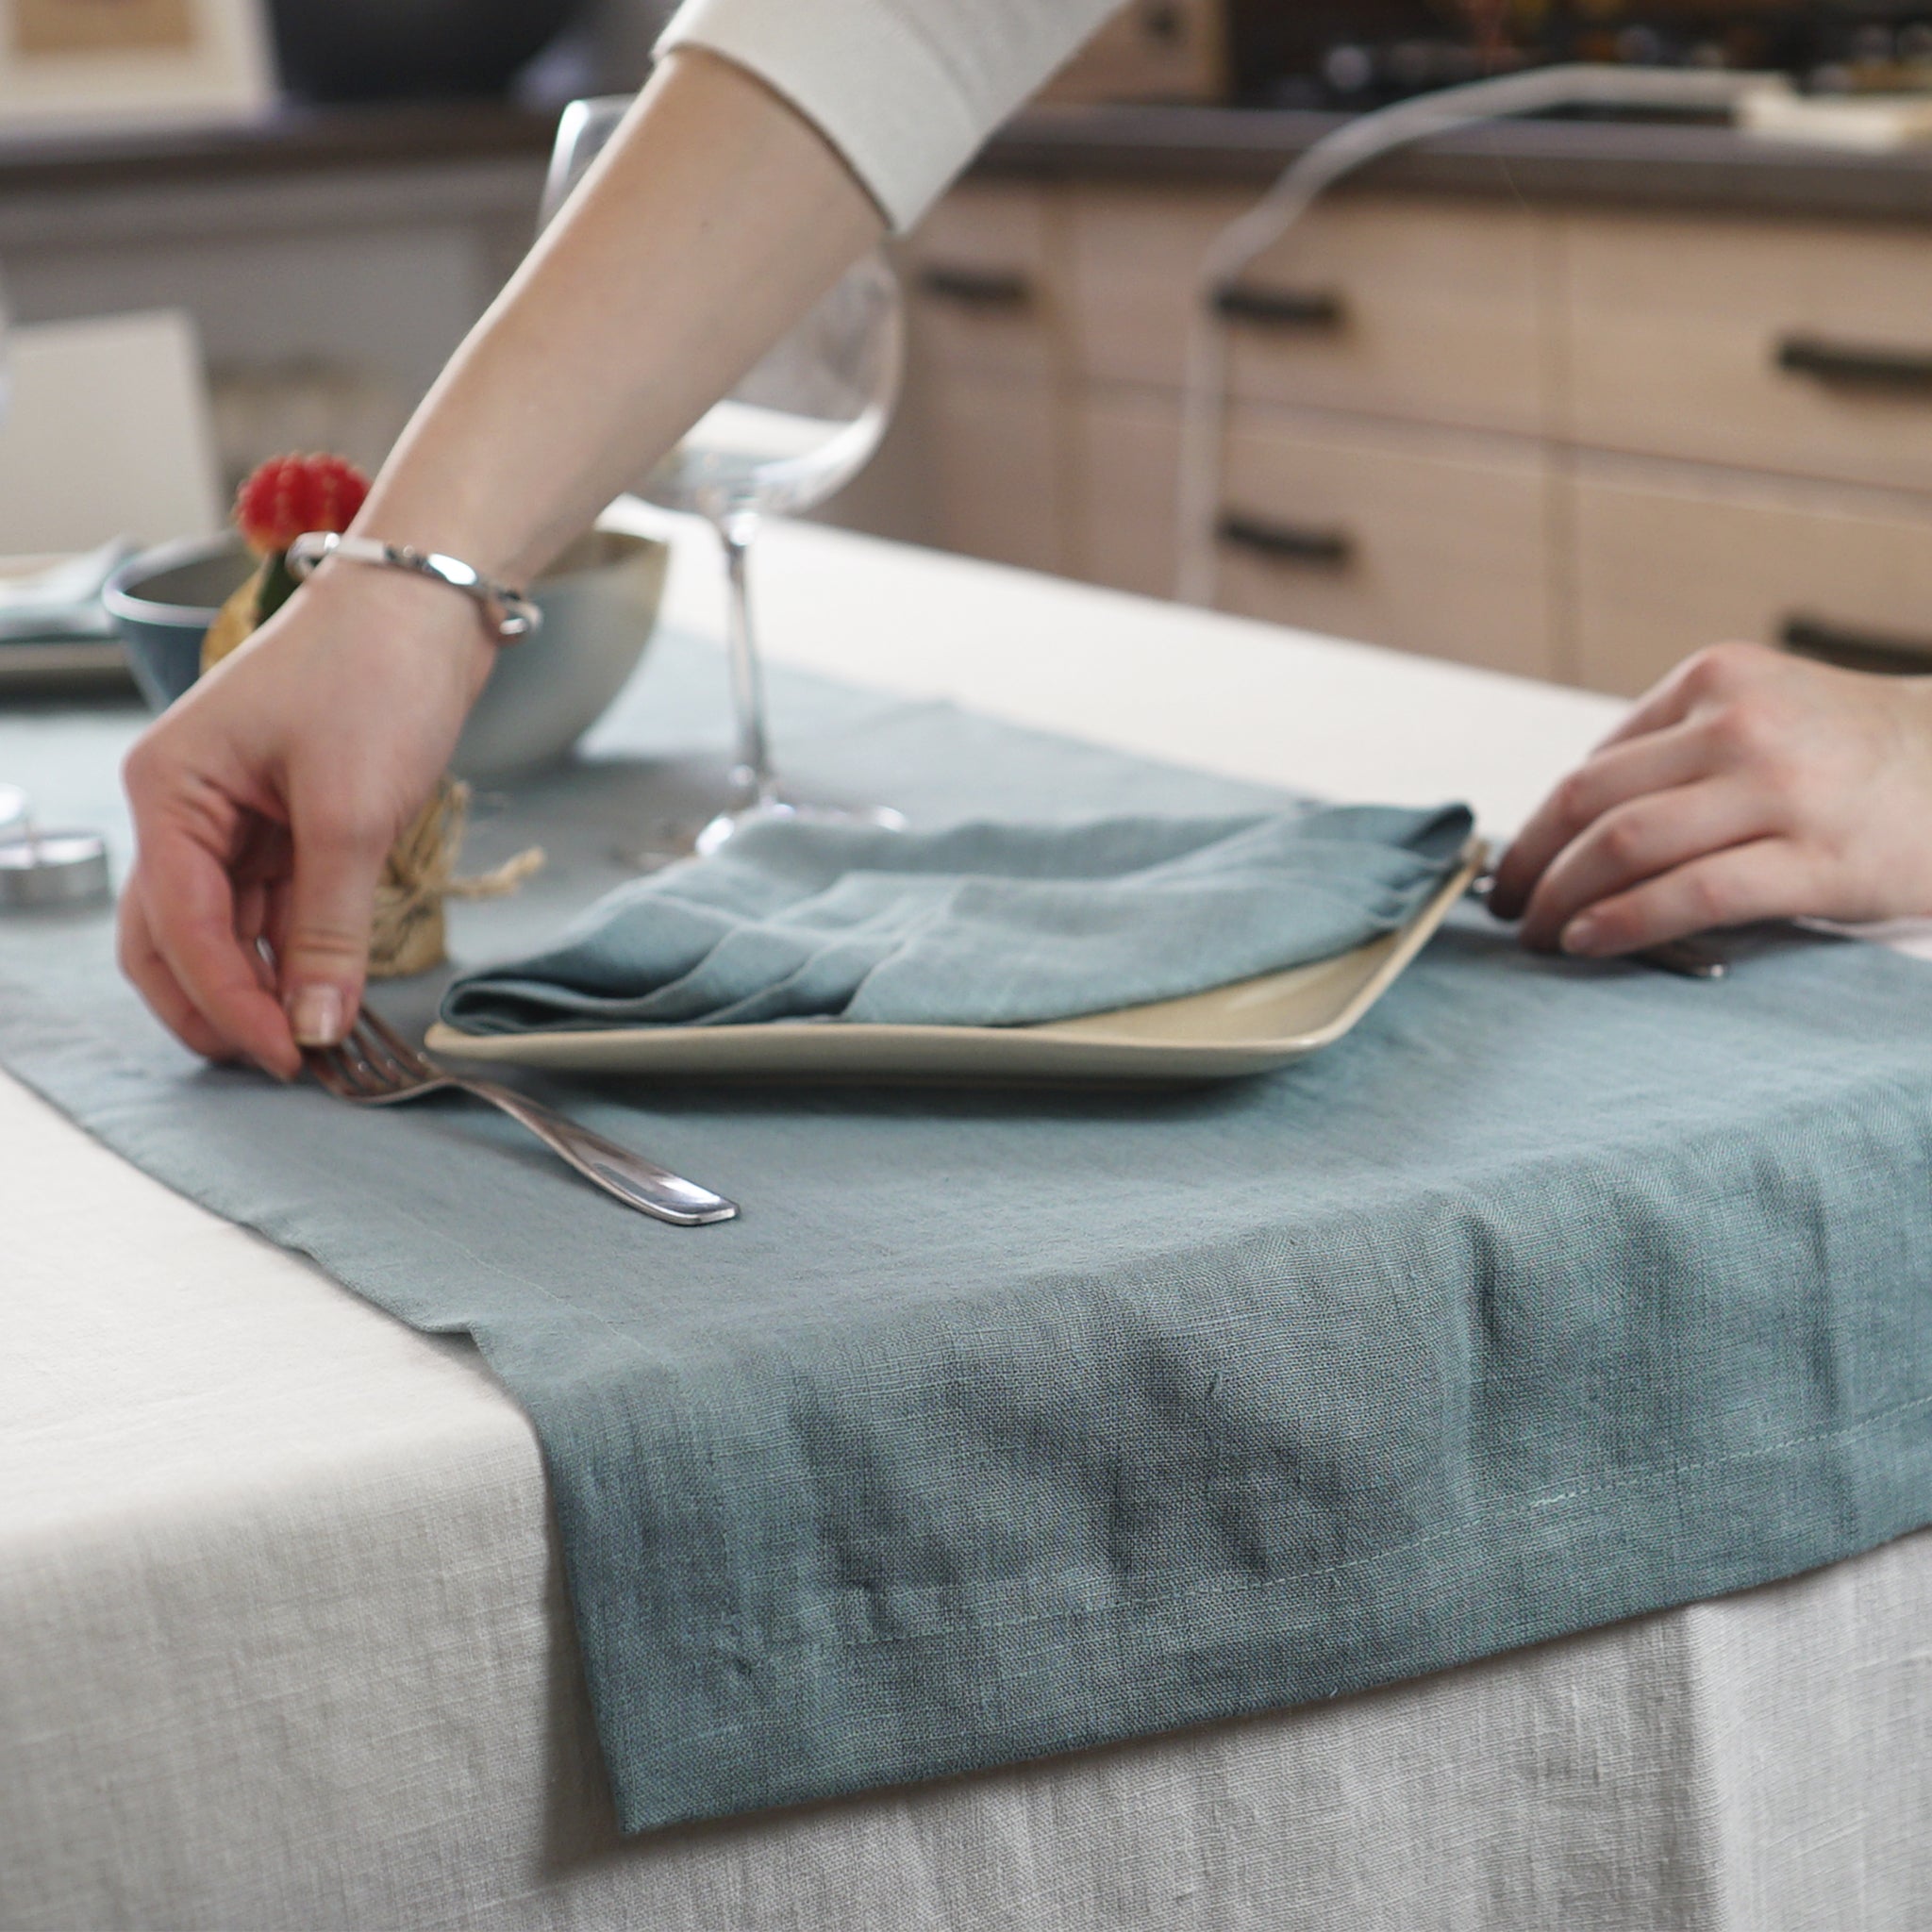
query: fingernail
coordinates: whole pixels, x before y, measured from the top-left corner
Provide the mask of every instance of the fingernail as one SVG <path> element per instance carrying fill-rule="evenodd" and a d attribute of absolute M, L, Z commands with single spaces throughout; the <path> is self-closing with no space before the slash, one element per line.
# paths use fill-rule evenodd
<path fill-rule="evenodd" d="M 343 1033 L 343 1000 L 338 988 L 326 984 L 313 984 L 296 988 L 291 997 L 288 1009 L 291 1029 L 298 1044 L 305 1046 L 326 1046 L 338 1043 Z"/>
<path fill-rule="evenodd" d="M 1600 923 L 1591 915 L 1585 913 L 1571 921 L 1561 931 L 1558 941 L 1559 949 L 1567 955 L 1588 957 L 1595 952 L 1603 938 Z"/>

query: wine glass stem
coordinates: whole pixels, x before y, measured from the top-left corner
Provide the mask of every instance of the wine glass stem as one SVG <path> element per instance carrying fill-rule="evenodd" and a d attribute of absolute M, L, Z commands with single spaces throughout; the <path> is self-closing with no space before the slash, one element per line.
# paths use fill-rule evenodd
<path fill-rule="evenodd" d="M 727 643 L 730 674 L 739 737 L 738 775 L 753 804 L 766 804 L 775 796 L 776 785 L 770 758 L 763 678 L 752 624 L 748 578 L 749 549 L 758 524 L 755 516 L 739 514 L 718 525 L 724 552 L 728 587 Z"/>

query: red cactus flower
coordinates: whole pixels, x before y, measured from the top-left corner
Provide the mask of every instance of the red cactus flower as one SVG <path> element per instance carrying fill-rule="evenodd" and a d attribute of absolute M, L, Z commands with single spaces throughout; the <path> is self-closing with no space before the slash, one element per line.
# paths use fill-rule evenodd
<path fill-rule="evenodd" d="M 282 456 L 264 462 L 240 488 L 234 508 L 235 522 L 251 548 L 262 556 L 284 551 L 297 535 L 311 531 L 345 532 L 369 493 L 369 480 L 354 464 L 333 455 L 317 454 Z"/>

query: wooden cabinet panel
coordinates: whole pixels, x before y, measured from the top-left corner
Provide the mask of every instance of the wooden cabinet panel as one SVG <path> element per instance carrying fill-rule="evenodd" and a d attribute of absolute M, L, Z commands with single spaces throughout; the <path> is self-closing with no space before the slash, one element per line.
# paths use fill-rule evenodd
<path fill-rule="evenodd" d="M 1065 478 L 1070 460 L 1061 396 L 1066 364 L 1065 275 L 1058 201 L 1052 190 L 1030 184 L 989 182 L 956 188 L 902 246 L 899 256 L 909 308 L 908 375 L 896 439 L 935 541 L 961 553 L 1043 571 L 1070 569 Z"/>
<path fill-rule="evenodd" d="M 924 494 L 945 548 L 1022 567 L 1064 574 L 1071 570 L 1065 486 L 1066 441 L 1058 391 L 1053 383 L 945 370 L 923 375 L 910 397 Z"/>
<path fill-rule="evenodd" d="M 1580 458 L 1574 486 L 1577 656 L 1581 681 L 1602 691 L 1635 695 L 1695 648 L 1728 638 L 1780 643 L 1788 624 L 1803 623 L 1811 634 L 1922 641 L 1927 669 L 1932 669 L 1932 505 L 1868 492 L 1690 471 L 1675 465 L 1603 458 Z"/>
<path fill-rule="evenodd" d="M 1066 337 L 1064 248 L 1058 242 L 1059 205 L 1047 190 L 1027 184 L 993 182 L 958 188 L 939 204 L 899 251 L 914 332 L 928 356 L 948 368 L 1044 378 L 1064 367 Z"/>
<path fill-rule="evenodd" d="M 1177 390 L 1183 382 L 1186 335 L 1194 302 L 1200 264 L 1213 238 L 1254 203 L 1253 193 L 1081 183 L 1070 188 L 1070 309 L 1073 344 L 1081 374 L 1093 379 Z"/>
<path fill-rule="evenodd" d="M 1864 483 L 1932 491 L 1932 238 L 1923 228 L 1580 214 L 1567 224 L 1564 245 L 1571 397 L 1570 436 L 1586 445 Z"/>
<path fill-rule="evenodd" d="M 1094 387 L 1080 392 L 1071 410 L 1074 470 L 1072 485 L 1072 569 L 1089 581 L 1156 597 L 1174 596 L 1177 573 L 1177 483 L 1180 447 L 1179 408 L 1174 398 L 1132 390 L 1109 391 Z"/>
<path fill-rule="evenodd" d="M 1550 486 L 1543 459 L 1534 447 L 1504 440 L 1347 423 L 1306 413 L 1248 408 L 1236 412 L 1229 436 L 1223 502 L 1239 541 L 1222 543 L 1219 605 L 1241 613 L 1524 675 L 1550 677 L 1559 675 L 1553 625 L 1549 533 Z"/>
<path fill-rule="evenodd" d="M 1778 641 L 1793 620 L 1823 648 L 1932 644 L 1932 240 L 1906 228 L 1524 210 L 1368 192 L 1332 202 L 1249 284 L 1301 308 L 1233 322 L 1219 602 L 1255 616 L 1624 693 L 1641 691 L 1687 652 L 1724 635 Z M 1176 574 L 1175 500 L 1183 343 L 1197 266 L 1209 240 L 1250 198 L 1220 189 L 987 183 L 951 196 L 908 250 L 913 274 L 941 273 L 913 301 L 917 482 L 933 534 L 955 549 L 1153 594 L 1171 595 Z"/>
<path fill-rule="evenodd" d="M 1515 207 L 1352 193 L 1318 208 L 1241 279 L 1250 311 L 1228 321 L 1230 392 L 1239 397 L 1535 434 L 1545 428 L 1547 361 L 1542 290 L 1548 243 L 1545 219 Z M 1216 232 L 1253 201 L 1222 193 L 1082 186 L 1072 200 L 1074 341 L 1082 372 L 1103 379 L 1177 388 L 1183 380 L 1184 343 L 1203 258 Z"/>

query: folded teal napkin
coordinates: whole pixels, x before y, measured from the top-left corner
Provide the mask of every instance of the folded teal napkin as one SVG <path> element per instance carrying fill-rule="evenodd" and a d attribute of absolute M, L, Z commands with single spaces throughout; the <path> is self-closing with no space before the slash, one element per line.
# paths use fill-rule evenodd
<path fill-rule="evenodd" d="M 928 835 L 797 820 L 753 824 L 713 858 L 684 863 L 624 887 L 591 907 L 552 949 L 457 980 L 443 1003 L 444 1019 L 474 1033 L 829 1019 L 874 1023 L 994 1025 L 1040 1022 L 1173 997 L 1340 954 L 1406 923 L 1456 865 L 1473 826 L 1464 806 L 1426 809 L 1354 806 L 1205 818 L 1116 817 L 1061 825 L 972 822 Z"/>

